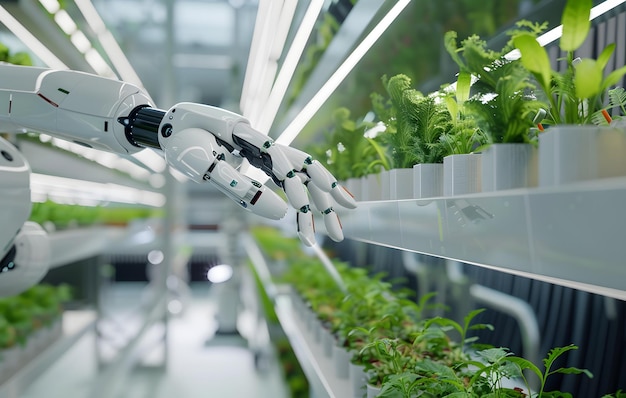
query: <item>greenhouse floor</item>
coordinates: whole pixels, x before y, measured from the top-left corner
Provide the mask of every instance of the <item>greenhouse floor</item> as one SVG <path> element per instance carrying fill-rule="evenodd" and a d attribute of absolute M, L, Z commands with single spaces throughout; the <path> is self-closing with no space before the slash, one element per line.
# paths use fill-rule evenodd
<path fill-rule="evenodd" d="M 64 355 L 28 386 L 20 398 L 91 398 L 99 394 L 107 398 L 158 398 L 173 397 L 180 398 L 233 397 L 280 398 L 289 396 L 278 362 L 270 350 L 264 350 L 262 369 L 255 368 L 255 352 L 246 340 L 237 337 L 215 335 L 216 324 L 212 313 L 215 309 L 215 301 L 208 286 L 204 285 L 191 288 L 182 314 L 170 319 L 168 334 L 169 350 L 165 366 L 143 366 L 109 380 L 117 385 L 109 394 L 96 390 L 102 387 L 109 391 L 111 385 L 102 385 L 102 372 L 98 370 L 96 351 L 96 334 L 93 330 L 85 334 Z M 141 287 L 137 285 L 119 284 L 111 289 L 113 294 L 108 296 L 121 312 L 124 306 L 128 306 L 141 300 Z M 124 324 L 132 324 L 134 320 L 125 318 Z"/>

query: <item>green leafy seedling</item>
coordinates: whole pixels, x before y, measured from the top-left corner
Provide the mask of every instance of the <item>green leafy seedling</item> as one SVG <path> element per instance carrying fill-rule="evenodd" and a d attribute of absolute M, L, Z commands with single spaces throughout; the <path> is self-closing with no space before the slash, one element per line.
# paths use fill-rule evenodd
<path fill-rule="evenodd" d="M 574 367 L 564 367 L 552 369 L 552 367 L 557 359 L 562 355 L 569 351 L 578 349 L 578 347 L 572 344 L 566 346 L 553 348 L 543 360 L 545 370 L 543 372 L 534 364 L 526 359 L 512 356 L 507 358 L 507 360 L 519 366 L 521 371 L 528 370 L 532 371 L 539 379 L 540 384 L 540 388 L 537 398 L 550 397 L 556 397 L 567 396 L 563 393 L 559 392 L 545 392 L 545 387 L 548 377 L 555 374 L 585 374 L 589 379 L 593 377 L 592 373 L 586 369 L 582 369 Z M 522 376 L 524 378 L 530 397 L 531 391 L 525 376 Z"/>
<path fill-rule="evenodd" d="M 615 51 L 615 43 L 608 44 L 595 60 L 590 58 L 576 59 L 574 54 L 585 41 L 590 30 L 590 23 L 589 19 L 592 5 L 592 0 L 567 0 L 562 16 L 563 32 L 559 43 L 560 49 L 567 53 L 566 60 L 568 67 L 563 73 L 552 70 L 547 51 L 537 41 L 530 33 L 520 33 L 513 37 L 513 42 L 516 48 L 520 51 L 522 64 L 534 75 L 539 85 L 549 101 L 550 107 L 547 118 L 549 123 L 558 124 L 588 124 L 594 121 L 593 115 L 602 109 L 607 90 L 618 83 L 626 73 L 626 65 L 605 75 L 605 70 L 611 57 Z"/>

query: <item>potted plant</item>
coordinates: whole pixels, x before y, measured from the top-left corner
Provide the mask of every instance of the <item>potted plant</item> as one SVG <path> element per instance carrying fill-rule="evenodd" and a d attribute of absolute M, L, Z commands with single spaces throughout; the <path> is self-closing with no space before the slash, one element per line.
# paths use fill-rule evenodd
<path fill-rule="evenodd" d="M 619 82 L 626 72 L 626 65 L 609 73 L 604 72 L 615 49 L 615 43 L 610 44 L 601 51 L 596 59 L 588 58 L 575 58 L 575 53 L 588 38 L 591 24 L 589 18 L 592 5 L 592 0 L 567 0 L 562 16 L 563 32 L 559 42 L 559 48 L 566 53 L 566 66 L 564 71 L 553 70 L 547 52 L 532 35 L 521 33 L 513 37 L 514 46 L 520 51 L 522 63 L 534 76 L 549 105 L 543 123 L 551 127 L 539 135 L 539 186 L 549 186 L 611 176 L 626 175 L 626 140 L 623 130 L 595 126 L 593 122 L 604 109 L 608 90 Z"/>
<path fill-rule="evenodd" d="M 536 142 L 531 134 L 534 116 L 547 105 L 534 97 L 535 86 L 532 80 L 532 74 L 524 67 L 519 59 L 511 59 L 507 56 L 514 48 L 512 39 L 499 51 L 489 50 L 486 42 L 475 34 L 458 43 L 456 31 L 450 31 L 445 34 L 444 42 L 446 49 L 461 71 L 470 74 L 474 80 L 471 89 L 471 96 L 465 103 L 465 108 L 473 115 L 482 131 L 486 134 L 488 141 L 482 152 L 482 191 L 488 191 L 535 186 L 537 178 L 535 146 Z M 545 26 L 523 21 L 519 21 L 516 29 L 507 33 L 512 36 L 520 32 L 536 36 L 544 30 Z"/>
<path fill-rule="evenodd" d="M 460 72 L 454 86 L 450 85 L 443 88 L 440 93 L 450 115 L 450 122 L 445 125 L 445 130 L 439 138 L 443 149 L 444 169 L 444 196 L 450 196 L 481 192 L 481 155 L 475 151 L 488 142 L 488 138 L 478 125 L 475 119 L 465 106 L 465 102 L 469 99 L 472 76 L 466 72 Z"/>
<path fill-rule="evenodd" d="M 370 123 L 352 120 L 348 108 L 339 108 L 334 111 L 332 116 L 333 124 L 331 131 L 327 133 L 324 142 L 310 147 L 307 151 L 319 159 L 326 159 L 325 166 L 339 181 L 346 181 L 347 188 L 360 200 L 375 200 L 380 199 L 380 184 L 379 173 L 390 168 L 386 153 L 376 138 L 366 137 L 365 132 L 374 126 Z"/>
<path fill-rule="evenodd" d="M 389 78 L 383 76 L 382 81 L 390 98 L 385 98 L 376 92 L 371 95 L 374 112 L 385 125 L 384 143 L 388 145 L 392 161 L 392 168 L 389 172 L 390 185 L 389 190 L 389 199 L 403 199 L 441 196 L 443 192 L 443 152 L 439 140 L 449 116 L 444 105 L 433 95 L 426 96 L 411 87 L 411 79 L 402 73 Z"/>

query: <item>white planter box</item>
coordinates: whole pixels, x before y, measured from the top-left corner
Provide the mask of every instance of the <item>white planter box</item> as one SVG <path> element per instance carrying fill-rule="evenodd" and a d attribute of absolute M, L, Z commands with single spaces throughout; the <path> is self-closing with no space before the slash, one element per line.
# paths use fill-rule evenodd
<path fill-rule="evenodd" d="M 349 366 L 352 355 L 350 351 L 343 347 L 337 346 L 339 345 L 334 345 L 332 349 L 332 357 L 333 365 L 335 372 L 336 376 L 341 379 L 347 379 L 349 376 Z"/>
<path fill-rule="evenodd" d="M 368 378 L 363 366 L 355 364 L 351 362 L 349 365 L 349 378 L 351 382 L 354 397 L 359 398 L 363 397 L 366 393 L 366 389 Z"/>
<path fill-rule="evenodd" d="M 382 196 L 382 180 L 380 174 L 371 174 L 362 178 L 364 179 L 363 183 L 362 192 L 363 200 L 374 201 L 381 200 Z"/>
<path fill-rule="evenodd" d="M 539 135 L 539 186 L 546 187 L 602 178 L 626 176 L 626 132 L 622 129 L 584 125 L 586 126 L 556 126 Z"/>
<path fill-rule="evenodd" d="M 417 199 L 443 196 L 443 176 L 444 174 L 443 163 L 433 163 L 431 164 L 418 164 L 413 167 L 413 197 Z"/>
<path fill-rule="evenodd" d="M 368 384 L 367 387 L 367 398 L 373 398 L 377 397 L 380 392 L 381 392 L 381 388 L 379 387 Z"/>
<path fill-rule="evenodd" d="M 408 168 L 404 169 L 393 169 L 388 171 L 388 179 L 389 183 L 388 194 L 388 199 L 392 200 L 411 199 L 414 197 L 413 187 L 414 179 L 414 173 L 413 168 Z"/>
<path fill-rule="evenodd" d="M 483 192 L 488 192 L 519 188 L 526 188 L 538 186 L 538 156 L 536 148 L 532 144 L 518 143 L 505 143 L 503 144 L 494 144 L 488 147 L 482 154 L 481 166 L 482 174 L 481 186 Z"/>
<path fill-rule="evenodd" d="M 481 192 L 481 154 L 460 154 L 458 155 L 452 155 L 444 157 L 444 196 L 452 196 L 475 193 Z"/>
<path fill-rule="evenodd" d="M 383 170 L 378 174 L 380 179 L 380 195 L 377 199 L 383 200 L 387 200 L 391 199 L 390 191 L 391 175 L 391 170 Z"/>
<path fill-rule="evenodd" d="M 332 356 L 332 352 L 333 348 L 336 344 L 336 341 L 335 337 L 330 329 L 325 326 L 322 330 L 321 342 L 324 355 L 329 358 L 333 357 Z"/>

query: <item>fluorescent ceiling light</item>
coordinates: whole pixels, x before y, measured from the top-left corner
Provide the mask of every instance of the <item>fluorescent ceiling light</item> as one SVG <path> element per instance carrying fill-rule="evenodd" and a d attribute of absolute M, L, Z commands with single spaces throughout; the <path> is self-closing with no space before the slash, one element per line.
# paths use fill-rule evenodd
<path fill-rule="evenodd" d="M 31 50 L 33 54 L 49 67 L 55 69 L 68 69 L 67 65 L 66 65 L 33 35 L 3 7 L 0 4 L 0 22 Z"/>
<path fill-rule="evenodd" d="M 104 76 L 113 77 L 116 75 L 113 71 L 102 57 L 98 51 L 92 48 L 85 53 L 85 59 L 90 65 L 98 74 Z"/>
<path fill-rule="evenodd" d="M 592 8 L 590 12 L 590 21 L 600 16 L 618 6 L 626 2 L 626 0 L 608 0 Z M 560 25 L 556 27 L 537 38 L 537 41 L 541 44 L 539 45 L 545 46 L 557 40 L 562 36 L 562 30 L 564 26 Z"/>
<path fill-rule="evenodd" d="M 65 10 L 61 9 L 55 13 L 53 17 L 55 21 L 62 30 L 68 35 L 70 35 L 77 30 L 77 26 L 75 22 Z"/>
<path fill-rule="evenodd" d="M 45 197 L 64 203 L 100 202 L 101 203 L 111 202 L 158 207 L 162 207 L 166 201 L 165 195 L 159 193 L 116 184 L 104 183 L 100 183 L 63 177 L 32 173 L 31 176 L 31 190 L 34 201 L 40 201 Z"/>
<path fill-rule="evenodd" d="M 258 5 L 252 40 L 244 80 L 240 104 L 241 111 L 245 114 L 250 89 L 253 71 L 256 67 L 255 63 L 258 57 L 258 53 L 262 45 L 261 41 L 263 36 L 264 22 L 267 19 L 270 12 L 271 1 L 264 0 L 260 0 Z"/>
<path fill-rule="evenodd" d="M 136 180 L 147 181 L 152 177 L 150 171 L 125 158 L 112 153 L 83 146 L 72 142 L 57 138 L 54 138 L 46 134 L 40 134 L 39 138 L 41 142 L 49 142 L 54 146 L 95 162 L 105 167 L 117 170 L 127 174 Z M 154 172 L 159 173 L 165 171 L 165 160 L 152 150 L 146 149 L 133 155 L 132 156 L 150 168 Z"/>
<path fill-rule="evenodd" d="M 145 149 L 136 153 L 131 156 L 147 166 L 155 172 L 160 173 L 164 172 L 166 168 L 166 162 L 164 158 L 151 149 Z"/>
<path fill-rule="evenodd" d="M 89 26 L 96 35 L 104 50 L 122 80 L 136 85 L 140 87 L 144 87 L 139 77 L 110 31 L 106 27 L 98 12 L 90 0 L 76 0 L 75 3 L 79 9 Z"/>
<path fill-rule="evenodd" d="M 277 23 L 272 23 L 272 21 L 266 21 L 268 33 L 270 34 L 268 43 L 269 49 L 266 60 L 260 59 L 258 61 L 257 66 L 262 65 L 263 70 L 259 84 L 255 85 L 256 89 L 255 93 L 251 94 L 251 105 L 248 114 L 252 125 L 256 126 L 272 89 L 278 69 L 278 61 L 283 51 L 289 30 L 291 26 L 297 3 L 294 1 L 286 1 L 280 10 Z"/>
<path fill-rule="evenodd" d="M 410 0 L 399 0 L 345 60 L 322 87 L 305 106 L 277 139 L 276 142 L 284 145 L 288 145 L 293 141 L 314 115 L 337 88 L 345 78 L 373 45 L 397 17 L 404 8 L 409 4 Z"/>
<path fill-rule="evenodd" d="M 309 5 L 282 65 L 278 75 L 260 115 L 259 121 L 254 127 L 264 134 L 268 134 L 294 73 L 316 21 L 324 3 L 324 0 L 313 0 Z"/>
<path fill-rule="evenodd" d="M 293 1 L 287 1 L 287 6 L 283 0 L 260 0 L 254 31 L 241 98 L 240 107 L 243 115 L 250 119 L 251 123 L 255 125 L 256 119 L 266 97 L 271 89 L 277 69 L 277 58 L 273 54 L 282 52 L 286 35 L 279 37 L 278 32 L 286 32 L 291 24 L 295 5 Z M 287 24 L 286 28 L 280 27 Z"/>
<path fill-rule="evenodd" d="M 592 8 L 590 14 L 590 21 L 601 15 L 626 2 L 626 0 L 608 0 Z"/>
<path fill-rule="evenodd" d="M 91 43 L 81 30 L 77 30 L 71 35 L 70 39 L 73 44 L 80 52 L 84 54 L 85 53 L 91 48 Z"/>
<path fill-rule="evenodd" d="M 40 2 L 45 9 L 51 14 L 55 14 L 60 9 L 60 5 L 58 1 L 56 0 L 40 0 Z"/>

